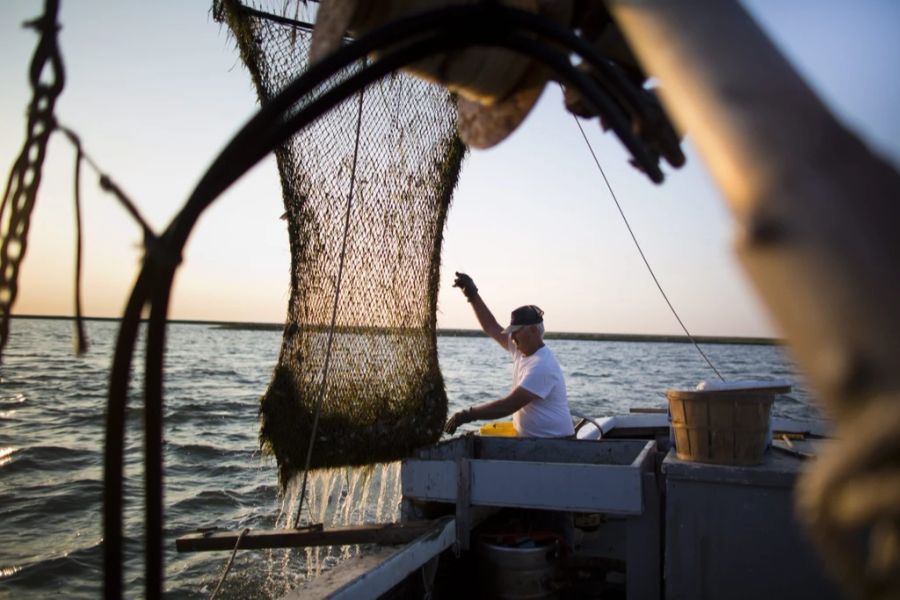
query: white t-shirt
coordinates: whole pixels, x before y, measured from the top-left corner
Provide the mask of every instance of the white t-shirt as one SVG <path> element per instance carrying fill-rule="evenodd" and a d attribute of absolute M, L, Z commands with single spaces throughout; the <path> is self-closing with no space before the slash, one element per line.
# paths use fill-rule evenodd
<path fill-rule="evenodd" d="M 561 368 L 553 353 L 547 346 L 543 346 L 529 356 L 525 356 L 510 339 L 508 348 L 513 357 L 514 366 L 513 389 L 520 386 L 539 397 L 512 414 L 514 425 L 519 435 L 526 437 L 562 437 L 574 435 L 574 429 L 568 404 L 565 382 Z"/>

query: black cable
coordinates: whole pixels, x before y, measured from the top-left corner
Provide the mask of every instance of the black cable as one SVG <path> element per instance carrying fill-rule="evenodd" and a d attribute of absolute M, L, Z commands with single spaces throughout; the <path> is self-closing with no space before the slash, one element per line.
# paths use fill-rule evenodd
<path fill-rule="evenodd" d="M 572 115 L 599 170 L 622 219 L 645 265 L 655 284 L 672 313 L 686 335 L 709 366 L 721 380 L 726 381 L 700 347 L 685 325 L 672 304 L 656 276 L 639 243 L 602 167 L 577 117 Z"/>
<path fill-rule="evenodd" d="M 313 31 L 314 24 L 271 13 L 265 12 L 239 3 L 239 12 L 259 19 L 271 21 L 279 24 L 286 25 L 308 31 Z"/>
<path fill-rule="evenodd" d="M 295 529 L 299 526 L 303 506 L 307 493 L 307 484 L 310 467 L 322 405 L 326 394 L 329 370 L 343 275 L 353 196 L 355 186 L 359 147 L 360 143 L 362 117 L 365 87 L 359 93 L 358 114 L 354 149 L 350 177 L 350 184 L 347 199 L 344 223 L 344 232 L 341 249 L 327 345 L 319 393 L 316 403 L 314 417 L 304 467 L 300 499 L 294 524 Z"/>

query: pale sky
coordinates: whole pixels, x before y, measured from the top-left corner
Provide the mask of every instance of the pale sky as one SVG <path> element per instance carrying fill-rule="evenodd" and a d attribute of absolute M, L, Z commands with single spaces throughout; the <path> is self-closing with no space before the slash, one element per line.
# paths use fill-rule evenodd
<path fill-rule="evenodd" d="M 558 89 L 546 90 L 538 108 L 512 137 L 491 151 L 473 151 L 465 162 L 445 232 L 438 327 L 477 328 L 476 322 L 459 291 L 451 288 L 454 270 L 469 271 L 501 323 L 520 303 L 540 304 L 549 330 L 624 333 L 681 333 L 637 254 L 571 116 L 564 111 Z M 63 0 L 61 43 L 68 81 L 58 105 L 58 118 L 81 135 L 87 151 L 135 200 L 152 226 L 160 232 L 177 212 L 201 174 L 233 134 L 256 111 L 256 94 L 225 30 L 211 20 L 205 0 L 127 1 Z M 688 165 L 656 187 L 630 166 L 617 140 L 589 122 L 584 125 L 651 265 L 692 334 L 705 335 L 777 335 L 732 255 L 729 213 L 687 140 Z M 900 164 L 900 68 L 900 1 L 746 0 L 748 8 L 841 120 L 894 165 Z M 282 322 L 288 297 L 289 251 L 280 188 L 273 158 L 256 167 L 206 212 L 191 237 L 177 281 L 169 316 L 182 319 Z M 71 147 L 59 136 L 52 141 L 32 225 L 14 314 L 68 315 L 73 313 L 74 230 Z M 120 316 L 140 259 L 140 231 L 115 201 L 101 191 L 88 170 L 83 185 L 85 314 L 92 316 Z M 23 141 L 25 108 L 30 96 L 26 75 L 37 37 L 19 24 L 41 13 L 42 1 L 4 0 L 0 5 L 0 165 L 5 176 Z"/>

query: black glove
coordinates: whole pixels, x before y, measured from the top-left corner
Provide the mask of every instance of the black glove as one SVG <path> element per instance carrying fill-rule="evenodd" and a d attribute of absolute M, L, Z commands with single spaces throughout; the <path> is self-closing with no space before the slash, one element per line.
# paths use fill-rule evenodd
<path fill-rule="evenodd" d="M 455 272 L 456 278 L 453 287 L 459 287 L 467 299 L 471 300 L 479 292 L 471 277 L 464 273 Z"/>
<path fill-rule="evenodd" d="M 465 409 L 455 413 L 449 418 L 448 418 L 444 428 L 445 432 L 452 435 L 460 425 L 470 422 L 473 420 L 471 416 L 471 409 Z"/>

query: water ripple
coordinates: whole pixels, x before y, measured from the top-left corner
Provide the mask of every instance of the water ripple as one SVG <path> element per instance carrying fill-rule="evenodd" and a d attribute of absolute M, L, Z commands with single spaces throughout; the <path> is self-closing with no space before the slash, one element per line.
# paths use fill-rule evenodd
<path fill-rule="evenodd" d="M 20 406 L 28 401 L 27 396 L 23 393 L 18 393 L 12 396 L 4 396 L 0 397 L 0 410 L 6 410 L 20 407 Z"/>
<path fill-rule="evenodd" d="M 65 597 L 95 597 L 99 594 L 102 577 L 102 544 L 98 541 L 70 550 L 59 555 L 23 564 L 16 564 L 0 567 L 0 581 L 23 590 L 43 590 L 49 593 L 61 594 Z"/>
<path fill-rule="evenodd" d="M 100 455 L 99 451 L 56 446 L 32 446 L 27 448 L 13 449 L 7 454 L 8 461 L 4 464 L 6 473 L 30 470 L 45 472 L 62 471 L 70 471 L 99 464 L 100 460 Z M 0 455 L 0 461 L 4 457 Z"/>
<path fill-rule="evenodd" d="M 13 460 L 12 456 L 17 450 L 17 448 L 11 447 L 0 447 L 0 467 L 2 467 L 9 463 Z"/>

